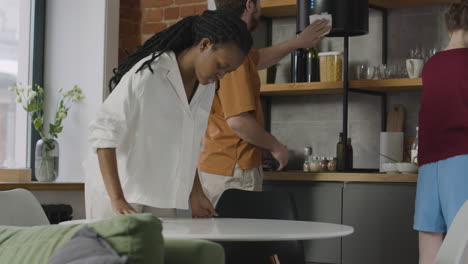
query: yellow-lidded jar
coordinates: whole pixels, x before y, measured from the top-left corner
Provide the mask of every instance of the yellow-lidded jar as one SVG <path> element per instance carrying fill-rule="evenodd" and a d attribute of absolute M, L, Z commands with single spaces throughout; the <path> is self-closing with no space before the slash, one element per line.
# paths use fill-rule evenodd
<path fill-rule="evenodd" d="M 320 82 L 337 81 L 342 81 L 343 56 L 343 52 L 323 52 L 319 53 L 320 63 Z"/>

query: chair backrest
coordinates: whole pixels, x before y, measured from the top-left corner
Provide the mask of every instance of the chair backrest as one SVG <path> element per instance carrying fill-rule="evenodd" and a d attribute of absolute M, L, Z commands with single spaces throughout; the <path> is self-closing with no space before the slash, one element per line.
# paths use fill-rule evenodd
<path fill-rule="evenodd" d="M 271 191 L 257 192 L 234 189 L 227 189 L 220 197 L 216 205 L 215 209 L 219 216 L 225 218 L 246 218 L 288 220 L 297 220 L 296 206 L 292 197 L 289 193 L 285 192 Z M 226 263 L 244 263 L 242 264 L 253 263 L 260 264 L 269 262 L 269 257 L 276 254 L 282 264 L 286 263 L 301 264 L 305 263 L 304 250 L 301 241 L 275 241 L 270 242 L 225 242 L 221 243 L 225 249 Z"/>
<path fill-rule="evenodd" d="M 15 190 L 0 191 L 0 225 L 23 226 L 48 225 L 49 222 L 45 213 L 38 201 L 30 191 L 23 189 L 13 189 Z"/>
<path fill-rule="evenodd" d="M 449 230 L 448 231 L 435 260 L 434 264 L 464 264 L 467 259 L 468 255 L 468 226 L 467 228 L 468 220 L 468 201 L 465 201 L 464 205 L 460 209 L 454 219 Z"/>
<path fill-rule="evenodd" d="M 297 220 L 297 214 L 295 205 L 292 197 L 288 192 L 272 191 L 266 191 L 258 192 L 235 189 L 228 189 L 222 193 L 216 205 L 216 211 L 222 218 L 247 218 L 268 219 L 291 220 Z"/>

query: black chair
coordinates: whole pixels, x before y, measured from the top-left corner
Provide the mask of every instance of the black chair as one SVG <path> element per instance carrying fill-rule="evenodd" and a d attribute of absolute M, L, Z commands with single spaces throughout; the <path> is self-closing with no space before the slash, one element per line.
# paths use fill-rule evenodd
<path fill-rule="evenodd" d="M 266 219 L 289 220 L 297 220 L 297 214 L 295 205 L 292 196 L 286 192 L 269 191 L 257 192 L 234 189 L 227 189 L 220 197 L 215 207 L 219 217 L 226 218 L 247 218 Z M 304 264 L 305 260 L 303 247 L 301 241 L 269 241 L 267 242 L 221 242 L 225 250 L 226 264 L 257 264 L 272 263 L 271 258 L 276 254 L 281 264 Z"/>

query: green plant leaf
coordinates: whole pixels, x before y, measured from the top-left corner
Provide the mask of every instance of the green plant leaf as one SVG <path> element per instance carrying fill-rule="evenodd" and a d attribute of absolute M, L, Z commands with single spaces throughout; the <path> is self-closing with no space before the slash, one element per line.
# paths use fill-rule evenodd
<path fill-rule="evenodd" d="M 38 118 L 34 119 L 34 123 L 33 121 L 34 126 L 37 131 L 41 130 L 43 122 L 43 118 L 41 117 L 36 117 Z"/>

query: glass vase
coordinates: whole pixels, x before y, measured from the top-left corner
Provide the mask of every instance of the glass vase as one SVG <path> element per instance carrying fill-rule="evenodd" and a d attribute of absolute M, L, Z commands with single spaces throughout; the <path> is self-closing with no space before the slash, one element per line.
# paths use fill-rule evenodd
<path fill-rule="evenodd" d="M 37 181 L 42 182 L 54 182 L 58 176 L 59 162 L 59 145 L 57 141 L 53 139 L 41 139 L 37 141 L 35 151 L 35 174 Z"/>

